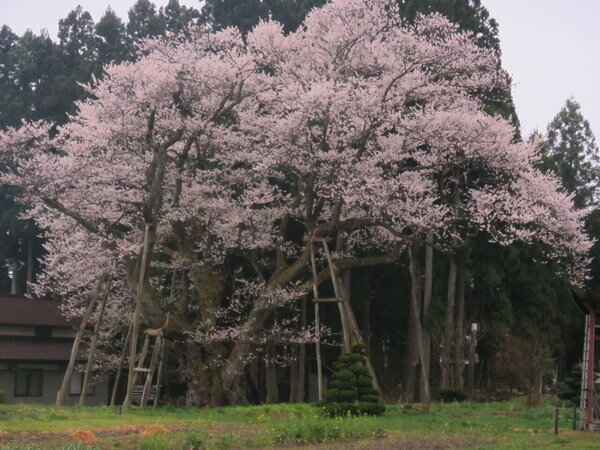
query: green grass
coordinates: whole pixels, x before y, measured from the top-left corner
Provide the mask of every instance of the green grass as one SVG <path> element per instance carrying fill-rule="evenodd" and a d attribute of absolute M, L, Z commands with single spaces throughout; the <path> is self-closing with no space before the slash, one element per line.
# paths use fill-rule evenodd
<path fill-rule="evenodd" d="M 367 417 L 330 419 L 320 416 L 317 408 L 311 405 L 288 405 L 284 404 L 244 407 L 230 407 L 203 409 L 189 408 L 133 409 L 118 415 L 109 407 L 57 407 L 45 405 L 0 405 L 0 448 L 67 448 L 77 450 L 103 448 L 169 449 L 173 448 L 210 449 L 315 445 L 339 442 L 364 442 L 366 446 L 378 440 L 382 447 L 442 448 L 451 446 L 461 448 L 504 448 L 517 449 L 540 448 L 599 448 L 600 435 L 570 431 L 572 412 L 568 409 L 561 410 L 560 435 L 554 436 L 552 417 L 553 407 L 550 403 L 534 408 L 525 408 L 521 399 L 514 399 L 506 402 L 433 404 L 428 414 L 398 405 L 390 405 L 383 416 L 375 418 Z M 91 430 L 98 439 L 95 443 L 85 444 L 76 442 L 70 435 L 74 430 Z M 152 424 L 160 426 L 156 434 L 148 434 Z M 169 432 L 160 431 L 164 426 Z"/>

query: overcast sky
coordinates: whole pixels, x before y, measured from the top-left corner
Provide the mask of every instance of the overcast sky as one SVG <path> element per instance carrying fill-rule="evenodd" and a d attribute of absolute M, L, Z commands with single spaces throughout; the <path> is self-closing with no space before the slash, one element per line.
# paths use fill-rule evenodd
<path fill-rule="evenodd" d="M 525 136 L 536 128 L 544 131 L 548 123 L 558 112 L 568 97 L 574 96 L 581 105 L 583 113 L 590 122 L 596 136 L 600 137 L 600 0 L 481 0 L 500 25 L 500 35 L 504 66 L 512 76 L 515 86 L 513 91 L 518 113 Z M 28 28 L 36 32 L 45 27 L 52 37 L 56 37 L 58 20 L 79 4 L 89 11 L 96 22 L 109 4 L 122 19 L 126 20 L 128 10 L 136 0 L 0 0 L 0 24 L 7 24 L 19 35 Z M 181 4 L 198 7 L 200 2 L 196 0 L 180 0 Z M 169 0 L 153 0 L 157 6 L 164 6 Z"/>

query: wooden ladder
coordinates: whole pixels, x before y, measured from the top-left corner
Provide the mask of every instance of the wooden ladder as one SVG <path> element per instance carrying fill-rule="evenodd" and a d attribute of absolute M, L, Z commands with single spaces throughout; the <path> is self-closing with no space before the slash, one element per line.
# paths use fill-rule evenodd
<path fill-rule="evenodd" d="M 343 294 L 342 289 L 342 281 L 340 274 L 336 268 L 326 239 L 313 237 L 310 241 L 311 267 L 313 278 L 313 300 L 315 307 L 315 320 L 317 371 L 319 400 L 323 400 L 322 369 L 322 362 L 320 345 L 321 335 L 319 311 L 319 303 L 337 303 L 340 315 L 342 330 L 342 344 L 344 352 L 350 352 L 352 342 L 364 343 L 359 327 L 351 307 L 348 296 Z M 326 257 L 326 263 L 330 273 L 335 297 L 333 298 L 320 298 L 318 290 L 318 273 L 316 261 L 316 243 L 321 243 Z M 367 367 L 373 379 L 375 388 L 379 390 L 377 378 L 370 358 L 367 355 L 366 360 Z"/>
<path fill-rule="evenodd" d="M 160 394 L 160 388 L 162 383 L 164 356 L 164 350 L 165 350 L 163 333 L 161 331 L 156 334 L 148 367 L 144 367 L 150 345 L 152 336 L 149 334 L 146 335 L 141 351 L 138 358 L 138 364 L 134 371 L 134 388 L 131 401 L 132 404 L 138 404 L 142 407 L 146 407 L 149 400 L 153 402 L 153 407 L 157 407 Z M 137 385 L 138 377 L 141 374 L 146 374 L 144 384 Z M 155 373 L 158 367 L 158 372 L 156 384 L 152 385 Z"/>

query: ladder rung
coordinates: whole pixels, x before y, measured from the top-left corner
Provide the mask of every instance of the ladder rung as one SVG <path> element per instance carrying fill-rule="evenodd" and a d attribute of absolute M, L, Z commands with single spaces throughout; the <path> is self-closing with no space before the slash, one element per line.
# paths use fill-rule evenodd
<path fill-rule="evenodd" d="M 151 371 L 151 369 L 147 368 L 134 368 L 134 371 L 137 372 L 150 373 Z"/>
<path fill-rule="evenodd" d="M 341 298 L 316 298 L 318 299 L 313 299 L 313 302 L 317 303 L 326 302 L 341 302 L 344 300 Z"/>

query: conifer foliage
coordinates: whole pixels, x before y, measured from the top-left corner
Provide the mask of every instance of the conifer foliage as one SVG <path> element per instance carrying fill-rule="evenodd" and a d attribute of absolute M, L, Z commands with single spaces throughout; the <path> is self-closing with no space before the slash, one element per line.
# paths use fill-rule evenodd
<path fill-rule="evenodd" d="M 325 395 L 326 399 L 321 404 L 326 415 L 333 416 L 356 415 L 380 415 L 385 411 L 385 407 L 380 400 L 380 392 L 373 387 L 373 380 L 365 364 L 365 345 L 357 343 L 353 345 L 350 353 L 343 353 L 334 365 L 335 371 Z"/>

